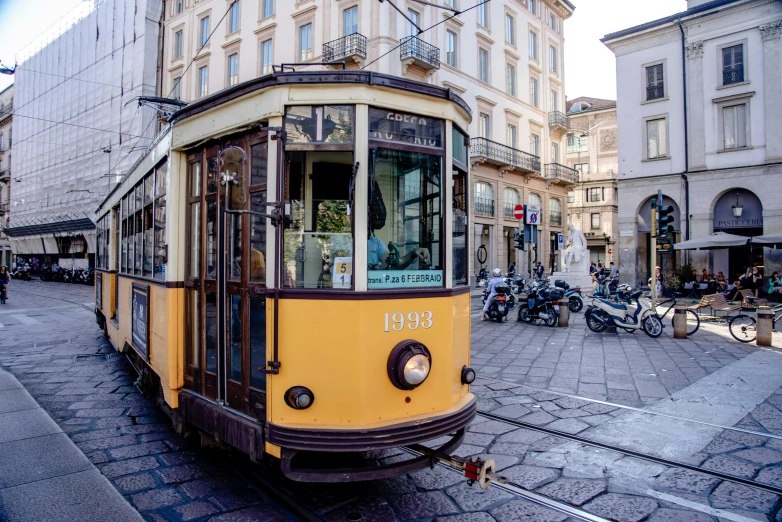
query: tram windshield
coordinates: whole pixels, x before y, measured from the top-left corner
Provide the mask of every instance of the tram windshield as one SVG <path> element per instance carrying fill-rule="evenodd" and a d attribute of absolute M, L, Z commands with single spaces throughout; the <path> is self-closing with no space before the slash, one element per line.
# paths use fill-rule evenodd
<path fill-rule="evenodd" d="M 440 156 L 407 151 L 384 149 L 372 149 L 370 165 L 369 230 L 367 261 L 369 266 L 368 288 L 397 288 L 435 286 L 443 286 L 441 226 L 442 209 L 441 196 L 442 160 Z"/>

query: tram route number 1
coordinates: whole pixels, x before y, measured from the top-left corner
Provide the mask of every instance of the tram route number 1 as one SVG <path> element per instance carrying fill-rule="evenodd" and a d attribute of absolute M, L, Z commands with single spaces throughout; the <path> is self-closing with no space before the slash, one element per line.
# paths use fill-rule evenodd
<path fill-rule="evenodd" d="M 412 312 L 408 313 L 406 319 L 403 313 L 397 312 L 392 314 L 384 313 L 384 332 L 389 332 L 390 330 L 399 331 L 403 330 L 406 325 L 409 330 L 415 330 L 420 327 L 426 329 L 432 328 L 433 322 L 433 315 L 431 311 L 424 311 L 419 314 L 418 312 Z"/>

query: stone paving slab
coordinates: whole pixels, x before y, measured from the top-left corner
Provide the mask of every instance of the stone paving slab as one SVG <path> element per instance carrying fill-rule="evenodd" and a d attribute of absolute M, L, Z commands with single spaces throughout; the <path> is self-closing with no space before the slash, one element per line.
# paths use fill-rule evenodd
<path fill-rule="evenodd" d="M 144 520 L 94 467 L 94 466 L 23 388 L 7 386 L 7 390 L 0 392 L 0 408 L 8 412 L 0 415 L 0 520 L 5 522 L 77 520 L 81 522 L 99 522 L 112 521 L 131 522 Z M 7 384 L 14 377 L 1 368 L 0 375 Z M 21 410 L 10 411 L 15 402 Z"/>

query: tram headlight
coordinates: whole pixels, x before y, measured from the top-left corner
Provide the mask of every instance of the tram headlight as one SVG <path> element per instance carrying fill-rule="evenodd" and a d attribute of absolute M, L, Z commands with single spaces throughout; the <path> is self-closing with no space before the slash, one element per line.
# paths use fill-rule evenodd
<path fill-rule="evenodd" d="M 431 354 L 425 345 L 417 341 L 411 340 L 405 340 L 396 345 L 389 355 L 387 366 L 388 375 L 395 387 L 404 390 L 411 390 L 422 384 L 430 374 L 432 362 Z"/>
<path fill-rule="evenodd" d="M 461 373 L 461 380 L 462 384 L 471 384 L 475 381 L 476 375 L 475 370 L 469 367 L 464 366 Z"/>
<path fill-rule="evenodd" d="M 305 409 L 310 407 L 314 401 L 314 395 L 308 388 L 300 386 L 295 386 L 286 391 L 284 398 L 287 405 L 295 409 Z"/>

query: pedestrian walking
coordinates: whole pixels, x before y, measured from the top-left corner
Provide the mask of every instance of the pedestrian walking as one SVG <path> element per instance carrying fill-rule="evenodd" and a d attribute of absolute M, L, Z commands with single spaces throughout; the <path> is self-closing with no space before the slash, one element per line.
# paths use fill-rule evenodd
<path fill-rule="evenodd" d="M 614 266 L 614 262 L 610 262 L 610 277 L 613 279 L 617 277 L 618 277 L 618 271 L 615 265 Z"/>
<path fill-rule="evenodd" d="M 516 273 L 516 263 L 514 262 L 512 262 L 509 267 L 508 270 L 508 276 L 514 276 Z"/>
<path fill-rule="evenodd" d="M 5 265 L 1 265 L 0 268 L 0 284 L 2 284 L 5 290 L 6 299 L 8 299 L 8 284 L 10 280 L 10 274 L 7 269 Z"/>

